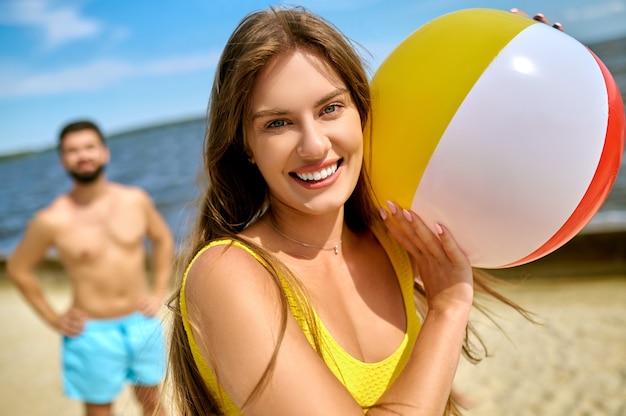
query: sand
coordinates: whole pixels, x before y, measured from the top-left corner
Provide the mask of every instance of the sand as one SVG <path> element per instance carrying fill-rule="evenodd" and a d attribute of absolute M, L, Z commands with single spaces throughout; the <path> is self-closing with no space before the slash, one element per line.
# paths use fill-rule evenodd
<path fill-rule="evenodd" d="M 579 277 L 572 279 L 559 279 L 555 281 L 528 282 L 520 287 L 506 289 L 506 294 L 536 314 L 541 324 L 535 325 L 502 307 L 496 308 L 500 316 L 497 322 L 502 326 L 502 332 L 482 317 L 476 317 L 492 356 L 477 365 L 462 362 L 457 373 L 457 387 L 475 403 L 466 415 L 520 415 L 573 416 L 626 415 L 626 276 Z"/>
<path fill-rule="evenodd" d="M 499 415 L 515 416 L 536 415 L 549 416 L 626 415 L 626 269 L 621 262 L 617 263 L 597 262 L 586 268 L 576 264 L 565 267 L 559 263 L 539 265 L 541 269 L 527 270 L 502 279 L 508 286 L 501 291 L 536 314 L 542 325 L 533 324 L 501 305 L 492 305 L 492 310 L 500 316 L 497 321 L 504 333 L 479 314 L 474 317 L 492 356 L 475 366 L 463 361 L 458 370 L 456 386 L 474 405 L 464 413 L 468 416 Z M 48 416 L 53 415 L 77 416 L 82 414 L 81 404 L 63 397 L 60 379 L 59 358 L 60 338 L 33 313 L 0 270 L 0 332 L 2 351 L 0 358 L 1 377 L 0 400 L 0 414 L 7 415 Z M 55 272 L 42 273 L 42 285 L 54 305 L 60 309 L 69 304 L 70 289 L 66 281 Z M 128 387 L 115 404 L 116 415 L 141 415 Z"/>

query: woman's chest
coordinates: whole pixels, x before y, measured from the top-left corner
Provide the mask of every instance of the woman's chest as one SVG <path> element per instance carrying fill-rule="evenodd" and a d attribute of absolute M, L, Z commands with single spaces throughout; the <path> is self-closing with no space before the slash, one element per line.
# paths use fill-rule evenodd
<path fill-rule="evenodd" d="M 383 258 L 373 262 L 346 262 L 327 267 L 313 267 L 309 265 L 295 268 L 294 272 L 303 282 L 312 307 L 319 318 L 323 327 L 336 343 L 351 356 L 360 361 L 370 363 L 386 359 L 396 351 L 404 338 L 407 326 L 407 319 L 404 299 L 399 281 L 391 264 Z"/>

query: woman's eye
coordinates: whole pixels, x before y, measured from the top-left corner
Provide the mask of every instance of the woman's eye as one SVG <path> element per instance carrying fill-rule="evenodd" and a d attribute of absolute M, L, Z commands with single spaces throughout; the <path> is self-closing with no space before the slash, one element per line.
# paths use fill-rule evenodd
<path fill-rule="evenodd" d="M 286 126 L 286 124 L 287 124 L 285 120 L 273 120 L 267 124 L 267 127 L 272 128 L 278 128 Z"/>
<path fill-rule="evenodd" d="M 337 112 L 340 108 L 341 106 L 342 105 L 334 103 L 336 104 L 331 104 L 325 107 L 324 106 L 323 113 L 326 114 L 331 114 Z"/>

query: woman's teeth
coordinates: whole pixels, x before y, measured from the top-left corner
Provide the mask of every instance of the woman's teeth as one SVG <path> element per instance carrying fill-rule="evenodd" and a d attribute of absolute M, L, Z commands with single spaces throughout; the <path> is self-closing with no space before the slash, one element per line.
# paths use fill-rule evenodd
<path fill-rule="evenodd" d="M 325 169 L 316 172 L 300 173 L 296 173 L 296 175 L 300 180 L 307 181 L 317 181 L 322 180 L 330 176 L 337 171 L 337 162 L 335 164 Z"/>

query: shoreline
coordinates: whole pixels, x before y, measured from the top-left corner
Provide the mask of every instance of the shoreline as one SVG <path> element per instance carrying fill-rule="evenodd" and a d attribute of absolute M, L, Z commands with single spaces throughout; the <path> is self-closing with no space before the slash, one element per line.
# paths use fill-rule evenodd
<path fill-rule="evenodd" d="M 508 279 L 514 279 L 531 277 L 556 278 L 562 276 L 591 275 L 626 274 L 626 230 L 601 233 L 581 233 L 553 252 L 530 263 L 505 269 L 484 269 L 489 273 L 497 277 Z M 49 255 L 38 266 L 38 270 L 45 273 L 47 278 L 51 276 L 63 279 L 63 270 L 57 257 Z M 7 279 L 6 272 L 7 255 L 0 254 L 0 280 Z M 174 259 L 175 264 L 179 264 L 179 256 Z M 150 262 L 148 257 L 146 266 L 150 267 Z"/>
<path fill-rule="evenodd" d="M 557 250 L 539 259 L 527 264 L 505 269 L 489 270 L 494 276 L 505 278 L 526 278 L 530 277 L 549 278 L 571 277 L 589 275 L 626 275 L 626 231 L 612 233 L 594 234 L 579 234 Z"/>

